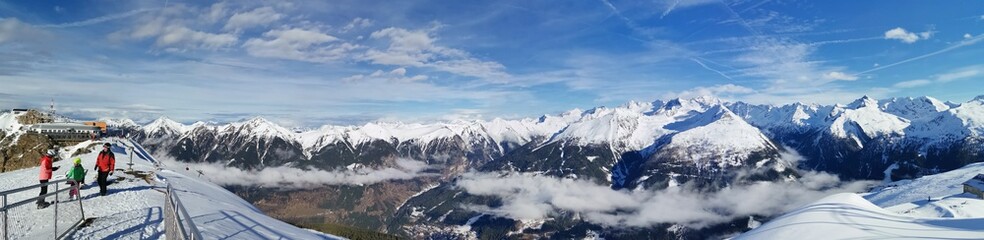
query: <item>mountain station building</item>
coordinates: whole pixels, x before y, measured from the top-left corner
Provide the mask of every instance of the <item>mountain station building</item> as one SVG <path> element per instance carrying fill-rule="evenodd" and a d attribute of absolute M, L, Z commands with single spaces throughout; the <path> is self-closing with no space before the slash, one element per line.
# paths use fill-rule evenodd
<path fill-rule="evenodd" d="M 50 137 L 54 141 L 62 145 L 71 145 L 97 138 L 102 131 L 101 127 L 75 123 L 40 123 L 28 126 L 28 131 L 39 133 Z"/>
<path fill-rule="evenodd" d="M 968 180 L 963 183 L 964 193 L 970 193 L 977 196 L 979 198 L 984 199 L 984 174 L 979 174 L 972 178 Z"/>

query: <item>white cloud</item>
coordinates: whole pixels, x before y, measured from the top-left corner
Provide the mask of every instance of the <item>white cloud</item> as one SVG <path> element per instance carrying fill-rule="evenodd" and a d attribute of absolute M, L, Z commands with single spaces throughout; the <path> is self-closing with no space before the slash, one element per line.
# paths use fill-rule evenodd
<path fill-rule="evenodd" d="M 710 96 L 722 98 L 727 98 L 736 94 L 748 94 L 756 92 L 753 89 L 742 86 L 731 84 L 725 84 L 721 85 L 716 85 L 708 87 L 698 87 L 688 90 L 676 93 L 671 93 L 664 95 L 664 98 L 693 98 L 703 96 Z"/>
<path fill-rule="evenodd" d="M 229 34 L 217 34 L 204 32 L 193 30 L 183 26 L 175 25 L 169 25 L 171 26 L 166 26 L 158 33 L 159 35 L 155 43 L 158 46 L 189 46 L 206 49 L 216 49 L 232 45 L 236 43 L 238 39 L 234 36 Z"/>
<path fill-rule="evenodd" d="M 919 36 L 913 33 L 909 32 L 902 28 L 894 28 L 884 33 L 885 39 L 897 39 L 902 41 L 906 43 L 912 43 L 919 40 Z"/>
<path fill-rule="evenodd" d="M 927 32 L 923 32 L 919 33 L 920 38 L 924 40 L 932 37 L 934 33 L 933 31 L 925 31 Z"/>
<path fill-rule="evenodd" d="M 223 18 L 227 15 L 226 3 L 225 1 L 219 2 L 212 5 L 208 10 L 209 11 L 202 16 L 207 21 L 205 22 L 213 23 L 217 22 Z"/>
<path fill-rule="evenodd" d="M 819 61 L 812 59 L 818 47 L 814 44 L 798 42 L 792 39 L 777 37 L 761 37 L 753 41 L 736 43 L 747 44 L 747 51 L 733 57 L 730 66 L 733 70 L 723 71 L 733 77 L 748 77 L 766 80 L 763 88 L 756 88 L 754 93 L 735 95 L 735 99 L 745 101 L 758 103 L 781 104 L 788 103 L 789 99 L 796 99 L 807 102 L 826 103 L 837 103 L 843 101 L 849 101 L 863 95 L 865 90 L 843 90 L 836 84 L 831 83 L 841 81 L 853 81 L 859 78 L 859 73 L 845 73 L 845 67 L 828 65 L 826 61 Z"/>
<path fill-rule="evenodd" d="M 362 74 L 358 74 L 340 79 L 345 82 L 350 82 L 364 80 L 368 81 L 375 80 L 381 80 L 389 82 L 413 82 L 425 80 L 429 78 L 428 76 L 422 75 L 406 76 L 407 72 L 407 68 L 396 68 L 385 74 L 382 70 L 377 70 L 367 76 Z"/>
<path fill-rule="evenodd" d="M 981 73 L 981 69 L 976 69 L 972 68 L 965 68 L 965 69 L 952 72 L 938 75 L 936 78 L 937 81 L 942 82 L 947 82 L 976 76 Z"/>
<path fill-rule="evenodd" d="M 375 39 L 385 39 L 390 41 L 386 50 L 371 49 L 364 54 L 363 59 L 375 64 L 386 65 L 424 67 L 428 67 L 458 75 L 476 77 L 485 79 L 502 81 L 509 77 L 503 65 L 493 61 L 485 61 L 471 57 L 466 51 L 435 45 L 436 39 L 430 36 L 430 31 L 421 30 L 415 31 L 391 27 L 371 33 L 370 38 Z"/>
<path fill-rule="evenodd" d="M 840 182 L 837 176 L 815 172 L 803 172 L 803 176 L 793 182 L 757 182 L 745 185 L 737 184 L 716 192 L 697 191 L 686 187 L 652 191 L 613 190 L 608 186 L 598 185 L 590 181 L 551 177 L 539 175 L 510 173 L 504 174 L 482 173 L 466 173 L 456 182 L 456 186 L 473 195 L 494 196 L 502 199 L 502 205 L 492 208 L 485 206 L 463 206 L 468 209 L 494 215 L 523 220 L 544 219 L 562 212 L 572 212 L 580 214 L 586 221 L 612 227 L 646 227 L 661 223 L 674 223 L 698 228 L 751 215 L 773 216 L 811 202 L 833 193 L 862 191 L 871 183 L 867 182 Z"/>
<path fill-rule="evenodd" d="M 842 103 L 840 104 L 848 103 L 862 96 L 867 95 L 874 98 L 880 98 L 889 97 L 892 90 L 880 88 L 853 88 L 847 89 L 842 86 L 832 85 L 825 85 L 821 86 L 788 87 L 784 88 L 772 88 L 765 90 L 761 90 L 755 93 L 737 97 L 736 100 L 752 103 L 761 104 L 788 104 L 793 99 L 798 102 L 824 104 L 828 105 Z"/>
<path fill-rule="evenodd" d="M 963 38 L 968 39 L 973 37 L 971 34 L 967 33 L 966 32 L 963 36 Z"/>
<path fill-rule="evenodd" d="M 226 33 L 211 33 L 193 28 L 198 21 L 196 9 L 192 9 L 180 4 L 176 4 L 155 14 L 144 15 L 136 20 L 132 26 L 110 34 L 109 38 L 115 40 L 136 40 L 153 39 L 155 46 L 167 50 L 208 49 L 214 50 L 234 45 L 239 41 L 237 36 Z"/>
<path fill-rule="evenodd" d="M 927 85 L 933 82 L 928 80 L 923 79 L 919 79 L 917 80 L 905 81 L 894 84 L 893 87 L 898 88 L 910 88 Z"/>
<path fill-rule="evenodd" d="M 227 31 L 237 31 L 259 26 L 264 26 L 277 21 L 283 17 L 283 15 L 277 12 L 271 7 L 261 7 L 248 12 L 243 12 L 237 13 L 230 17 L 223 29 Z"/>
<path fill-rule="evenodd" d="M 800 43 L 774 39 L 766 39 L 754 44 L 753 51 L 737 56 L 734 61 L 749 68 L 739 70 L 740 75 L 766 78 L 777 83 L 808 83 L 818 83 L 814 80 L 821 78 L 826 71 L 820 71 L 819 63 L 809 60 L 809 56 L 815 51 L 815 47 L 805 44 Z"/>
<path fill-rule="evenodd" d="M 22 22 L 14 18 L 7 18 L 3 19 L 0 19 L 0 43 L 13 42 L 22 42 L 26 41 L 28 42 L 36 40 L 37 37 L 47 35 L 47 33 L 32 26 Z"/>
<path fill-rule="evenodd" d="M 668 0 L 666 1 L 653 1 L 657 4 L 662 6 L 659 7 L 662 8 L 661 18 L 665 17 L 671 12 L 677 9 L 681 9 L 698 6 L 710 4 L 718 3 L 718 1 L 712 0 L 694 0 L 690 1 L 672 0 Z M 609 2 L 605 1 L 606 4 L 611 5 Z M 609 7 L 614 9 L 613 5 Z"/>
<path fill-rule="evenodd" d="M 400 76 L 405 76 L 405 75 L 407 71 L 405 68 L 396 68 L 390 72 L 390 74 Z"/>
<path fill-rule="evenodd" d="M 978 76 L 984 69 L 981 65 L 974 65 L 976 66 L 971 66 L 959 68 L 946 73 L 939 74 L 934 76 L 932 80 L 922 79 L 907 81 L 900 82 L 893 85 L 894 88 L 910 88 L 928 85 L 934 83 L 945 83 L 962 79 Z"/>
<path fill-rule="evenodd" d="M 381 70 L 377 70 L 375 71 L 368 76 L 372 77 L 380 77 L 384 75 L 383 71 Z"/>
<path fill-rule="evenodd" d="M 342 78 L 341 81 L 345 82 L 349 82 L 358 81 L 364 79 L 365 79 L 366 76 L 361 74 L 356 74 L 358 75 L 353 75 L 348 77 Z"/>
<path fill-rule="evenodd" d="M 333 36 L 321 32 L 317 30 L 295 28 L 285 29 L 271 30 L 263 34 L 262 38 L 254 38 L 249 40 L 243 44 L 249 54 L 253 56 L 313 62 L 328 62 L 335 61 L 344 57 L 348 56 L 349 52 L 358 48 L 360 46 L 344 42 Z"/>
<path fill-rule="evenodd" d="M 115 20 L 121 19 L 129 17 L 148 12 L 154 11 L 154 9 L 138 9 L 122 13 L 103 16 L 85 20 L 74 22 L 56 24 L 42 25 L 38 27 L 53 28 L 59 28 L 80 27 L 92 25 Z"/>
<path fill-rule="evenodd" d="M 370 19 L 358 17 L 354 19 L 341 29 L 341 32 L 347 32 L 357 28 L 365 28 L 373 25 L 373 21 Z"/>
<path fill-rule="evenodd" d="M 476 120 L 483 119 L 483 116 L 486 111 L 481 109 L 451 109 L 451 112 L 441 117 L 441 119 L 448 121 L 471 121 Z"/>
<path fill-rule="evenodd" d="M 437 70 L 452 73 L 459 75 L 477 77 L 499 82 L 505 82 L 509 76 L 505 71 L 505 66 L 497 62 L 491 61 L 485 61 L 473 58 L 466 58 L 464 59 L 456 59 L 436 61 L 430 64 L 430 66 Z"/>
<path fill-rule="evenodd" d="M 339 169 L 331 171 L 295 168 L 291 167 L 270 167 L 259 170 L 244 170 L 219 164 L 190 163 L 165 160 L 165 164 L 175 166 L 187 166 L 194 172 L 201 170 L 205 178 L 214 183 L 223 185 L 248 186 L 309 188 L 324 185 L 366 185 L 395 180 L 402 180 L 435 175 L 423 172 L 431 167 L 424 162 L 406 159 L 396 159 L 396 166 L 376 169 L 364 168 Z M 195 172 L 188 176 L 198 176 Z"/>
<path fill-rule="evenodd" d="M 909 32 L 901 27 L 899 27 L 889 30 L 884 33 L 884 39 L 896 39 L 906 43 L 913 43 L 919 40 L 924 40 L 928 39 L 933 36 L 933 31 L 929 31 L 918 33 Z"/>
<path fill-rule="evenodd" d="M 834 71 L 830 72 L 829 72 L 824 76 L 828 79 L 834 80 L 853 81 L 858 79 L 858 77 L 854 75 L 847 74 L 842 72 Z"/>

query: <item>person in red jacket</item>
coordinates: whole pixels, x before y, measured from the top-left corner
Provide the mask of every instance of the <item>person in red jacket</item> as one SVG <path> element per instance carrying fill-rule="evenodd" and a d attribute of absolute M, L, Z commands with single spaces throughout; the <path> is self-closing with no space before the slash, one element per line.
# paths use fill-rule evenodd
<path fill-rule="evenodd" d="M 97 181 L 99 185 L 100 189 L 100 195 L 104 197 L 107 193 L 107 185 L 109 184 L 107 179 L 109 175 L 112 175 L 115 164 L 115 156 L 110 149 L 111 145 L 110 143 L 106 143 L 103 145 L 103 149 L 98 155 L 95 168 L 93 169 L 97 171 Z"/>
<path fill-rule="evenodd" d="M 40 158 L 40 163 L 39 184 L 45 184 L 50 180 L 52 176 L 52 172 L 58 169 L 58 167 L 52 167 L 52 163 L 57 153 L 55 149 L 50 149 Z M 48 187 L 49 186 L 45 185 L 40 187 L 39 197 L 36 203 L 39 209 L 44 208 L 50 205 L 50 203 L 46 202 L 44 197 L 40 197 L 47 194 Z"/>

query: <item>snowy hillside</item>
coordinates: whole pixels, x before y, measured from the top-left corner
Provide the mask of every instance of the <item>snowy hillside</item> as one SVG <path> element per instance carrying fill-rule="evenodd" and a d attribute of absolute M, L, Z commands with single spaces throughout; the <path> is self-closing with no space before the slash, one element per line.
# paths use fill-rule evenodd
<path fill-rule="evenodd" d="M 750 125 L 722 105 L 717 105 L 706 111 L 684 121 L 677 122 L 666 128 L 683 130 L 671 136 L 670 143 L 663 147 L 682 149 L 681 153 L 685 153 L 675 159 L 686 160 L 702 166 L 713 164 L 720 168 L 724 168 L 728 166 L 741 166 L 743 161 L 749 158 L 750 154 L 767 150 L 778 151 L 777 147 L 758 129 Z"/>
<path fill-rule="evenodd" d="M 861 145 L 860 139 L 866 139 L 884 136 L 893 136 L 904 135 L 904 129 L 909 126 L 909 121 L 900 117 L 884 112 L 878 108 L 878 101 L 866 96 L 855 101 L 846 108 L 838 108 L 831 114 L 834 118 L 829 129 L 833 135 L 843 138 L 848 138 L 857 141 Z"/>
<path fill-rule="evenodd" d="M 171 183 L 196 224 L 206 239 L 335 239 L 336 237 L 298 228 L 267 216 L 247 202 L 219 186 L 195 177 L 197 173 L 187 172 L 179 166 L 167 166 L 162 170 L 155 169 L 153 158 L 146 160 L 141 153 L 133 156 L 133 169 L 156 177 L 142 178 L 117 171 L 110 179 L 118 178 L 109 187 L 109 196 L 98 196 L 98 187 L 95 183 L 96 174 L 90 169 L 81 195 L 86 217 L 94 219 L 90 225 L 80 229 L 68 238 L 75 239 L 159 239 L 165 237 L 163 222 L 164 189 L 167 183 Z M 12 239 L 50 239 L 52 213 L 54 206 L 38 211 L 32 203 L 10 210 L 10 232 Z M 0 174 L 0 188 L 8 189 L 37 184 L 38 167 L 34 167 Z M 116 169 L 125 169 L 131 156 L 125 151 L 130 142 L 113 140 L 117 160 Z M 77 202 L 60 203 L 59 216 L 77 216 Z M 53 165 L 62 167 L 55 174 L 56 178 L 63 178 L 65 173 L 71 166 L 71 160 L 60 160 Z M 98 151 L 81 155 L 83 166 L 87 168 L 94 166 Z M 11 195 L 9 202 L 36 196 L 37 190 L 33 190 Z M 68 220 L 60 221 L 59 229 L 67 227 Z M 66 193 L 58 197 L 63 200 L 67 198 Z M 87 146 L 92 142 L 86 142 L 78 146 Z M 63 153 L 62 159 L 69 157 Z"/>
<path fill-rule="evenodd" d="M 0 113 L 0 131 L 3 131 L 9 134 L 20 129 L 22 125 L 18 122 L 17 118 L 18 114 L 16 114 L 9 112 Z"/>
<path fill-rule="evenodd" d="M 914 98 L 910 97 L 902 98 L 893 98 L 882 101 L 878 106 L 884 111 L 896 115 L 900 117 L 912 120 L 918 120 L 922 118 L 931 117 L 940 112 L 948 110 L 950 106 L 943 102 L 931 97 L 926 96 Z"/>
<path fill-rule="evenodd" d="M 867 194 L 844 193 L 833 195 L 788 213 L 739 236 L 734 239 L 785 239 L 795 235 L 797 239 L 978 239 L 984 238 L 984 201 L 969 194 L 963 194 L 961 183 L 984 171 L 984 163 L 976 163 L 952 171 L 910 180 L 891 183 L 886 187 Z"/>

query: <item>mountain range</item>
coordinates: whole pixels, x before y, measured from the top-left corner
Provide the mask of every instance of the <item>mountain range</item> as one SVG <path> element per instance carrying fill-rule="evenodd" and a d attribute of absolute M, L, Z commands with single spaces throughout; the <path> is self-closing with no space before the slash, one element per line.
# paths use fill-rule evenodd
<path fill-rule="evenodd" d="M 520 172 L 567 179 L 585 180 L 617 190 L 657 190 L 685 184 L 711 192 L 737 184 L 758 181 L 795 181 L 803 170 L 829 172 L 843 179 L 906 179 L 955 169 L 981 160 L 984 128 L 984 95 L 963 103 L 943 102 L 931 97 L 876 99 L 865 96 L 847 105 L 789 104 L 780 106 L 730 102 L 711 97 L 634 102 L 616 107 L 601 107 L 527 119 L 509 120 L 500 119 L 427 123 L 373 122 L 358 126 L 326 126 L 304 131 L 293 131 L 259 117 L 226 124 L 199 122 L 187 125 L 163 117 L 141 126 L 129 120 L 110 121 L 115 125 L 130 130 L 131 136 L 157 155 L 172 157 L 181 162 L 218 164 L 253 171 L 281 167 L 335 171 L 358 166 L 375 169 L 399 166 L 399 159 L 415 159 L 433 167 L 431 176 L 359 186 L 326 186 L 306 191 L 285 189 L 240 187 L 232 190 L 261 207 L 270 203 L 296 204 L 314 198 L 321 203 L 306 207 L 320 210 L 302 217 L 352 224 L 408 236 L 424 234 L 455 234 L 454 226 L 469 225 L 478 237 L 515 236 L 519 234 L 582 237 L 594 232 L 632 236 L 688 238 L 711 236 L 709 232 L 742 231 L 743 219 L 703 229 L 680 230 L 672 224 L 629 232 L 586 223 L 577 214 L 553 218 L 543 227 L 533 229 L 517 219 L 477 217 L 474 211 L 461 210 L 462 205 L 495 206 L 502 203 L 492 197 L 471 195 L 454 185 L 461 175 L 471 172 Z M 297 217 L 297 213 L 273 208 L 263 209 L 280 213 L 285 217 Z M 319 198 L 311 191 L 333 196 Z"/>

